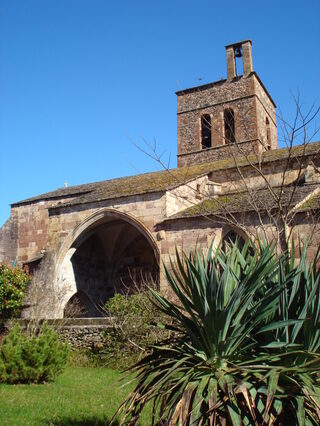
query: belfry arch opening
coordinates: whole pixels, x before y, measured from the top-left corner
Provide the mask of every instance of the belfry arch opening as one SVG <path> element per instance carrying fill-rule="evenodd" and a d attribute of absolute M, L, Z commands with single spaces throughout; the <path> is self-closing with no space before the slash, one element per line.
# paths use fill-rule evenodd
<path fill-rule="evenodd" d="M 103 307 L 107 300 L 116 293 L 134 293 L 147 284 L 158 284 L 159 274 L 159 258 L 156 245 L 144 227 L 128 220 L 123 215 L 111 214 L 105 214 L 102 218 L 91 224 L 82 232 L 77 237 L 70 247 L 73 253 L 70 259 L 70 266 L 72 270 L 74 293 L 65 306 L 64 316 L 78 316 L 95 317 L 104 315 Z M 81 315 L 77 314 L 80 306 Z"/>
<path fill-rule="evenodd" d="M 271 148 L 271 138 L 270 123 L 268 117 L 266 117 L 266 135 L 267 149 L 270 150 Z"/>
<path fill-rule="evenodd" d="M 212 137 L 211 120 L 211 118 L 209 114 L 205 114 L 201 116 L 201 143 L 202 149 L 210 148 L 212 145 L 212 140 L 211 142 Z"/>
<path fill-rule="evenodd" d="M 230 108 L 229 108 L 224 111 L 224 117 L 225 137 L 225 142 L 226 144 L 235 143 L 236 139 L 235 138 L 235 122 L 234 111 Z"/>

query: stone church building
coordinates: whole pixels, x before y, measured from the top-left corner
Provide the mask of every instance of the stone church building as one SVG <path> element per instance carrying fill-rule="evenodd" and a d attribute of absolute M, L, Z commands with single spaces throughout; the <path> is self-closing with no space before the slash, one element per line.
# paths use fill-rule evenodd
<path fill-rule="evenodd" d="M 50 318 L 62 317 L 68 304 L 78 299 L 90 316 L 100 316 L 99 307 L 117 291 L 130 290 L 143 281 L 154 280 L 161 289 L 166 289 L 162 263 L 169 265 L 170 258 L 174 258 L 176 248 L 187 252 L 196 247 L 206 248 L 213 242 L 217 244 L 224 240 L 234 240 L 237 236 L 242 240 L 262 235 L 278 241 L 289 236 L 298 248 L 298 239 L 310 239 L 310 255 L 319 244 L 320 170 L 320 142 L 278 149 L 276 114 L 276 106 L 254 69 L 252 63 L 251 40 L 226 46 L 227 78 L 222 80 L 177 92 L 177 113 L 178 141 L 177 168 L 60 189 L 11 204 L 11 216 L 0 230 L 0 261 L 17 262 L 28 267 L 33 276 L 34 293 L 24 314 L 27 317 L 38 316 Z M 243 75 L 238 75 L 236 65 L 242 60 Z"/>

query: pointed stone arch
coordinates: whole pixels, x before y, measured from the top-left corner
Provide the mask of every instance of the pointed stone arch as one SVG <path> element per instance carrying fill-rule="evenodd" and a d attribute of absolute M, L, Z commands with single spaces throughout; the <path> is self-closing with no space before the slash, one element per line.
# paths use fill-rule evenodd
<path fill-rule="evenodd" d="M 232 226 L 225 226 L 222 231 L 221 240 L 221 246 L 224 250 L 224 246 L 227 244 L 235 243 L 237 241 L 238 245 L 240 249 L 242 248 L 246 241 L 250 240 L 250 238 L 242 229 Z"/>
<path fill-rule="evenodd" d="M 64 308 L 64 318 L 78 318 L 89 317 L 91 316 L 91 312 L 94 307 L 89 297 L 82 291 L 79 291 L 73 295 L 68 301 Z"/>
<path fill-rule="evenodd" d="M 119 291 L 133 292 L 135 286 L 142 286 L 146 280 L 158 283 L 159 275 L 159 263 L 160 255 L 158 247 L 151 233 L 142 222 L 128 214 L 112 209 L 101 209 L 92 214 L 74 228 L 72 232 L 68 235 L 59 252 L 56 269 L 56 283 L 57 291 L 61 293 L 61 305 L 56 307 L 57 317 L 61 317 L 65 306 L 74 295 L 80 292 L 88 296 L 95 308 L 90 307 L 91 316 L 102 316 L 101 307 L 110 296 Z"/>

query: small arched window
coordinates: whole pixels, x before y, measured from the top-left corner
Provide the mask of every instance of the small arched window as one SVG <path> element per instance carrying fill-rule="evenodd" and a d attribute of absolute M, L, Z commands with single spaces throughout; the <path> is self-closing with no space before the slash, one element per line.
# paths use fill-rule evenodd
<path fill-rule="evenodd" d="M 224 112 L 224 118 L 225 138 L 225 143 L 227 144 L 236 142 L 235 141 L 235 128 L 234 111 L 231 109 L 226 109 Z"/>
<path fill-rule="evenodd" d="M 231 248 L 235 245 L 237 246 L 240 251 L 243 251 L 247 241 L 247 238 L 240 235 L 239 233 L 234 230 L 229 230 L 225 235 L 222 240 L 221 243 L 221 247 L 222 251 L 227 254 Z M 246 252 L 245 252 L 247 255 L 254 256 L 255 251 L 254 249 L 254 245 L 252 244 L 248 244 L 246 248 Z"/>
<path fill-rule="evenodd" d="M 212 135 L 211 127 L 211 118 L 209 114 L 205 114 L 201 116 L 201 141 L 202 149 L 210 148 L 212 146 L 211 143 L 211 133 Z"/>
<path fill-rule="evenodd" d="M 236 244 L 240 250 L 242 250 L 245 244 L 245 240 L 238 234 L 234 231 L 232 230 L 230 230 L 224 237 L 222 241 L 222 250 L 225 252 L 227 252 L 228 248 L 230 248 L 234 245 L 232 244 Z"/>
<path fill-rule="evenodd" d="M 270 123 L 268 117 L 266 117 L 266 133 L 267 145 L 267 149 L 271 149 L 271 140 Z"/>
<path fill-rule="evenodd" d="M 87 295 L 81 291 L 79 291 L 71 297 L 65 307 L 64 312 L 64 318 L 77 318 L 90 317 L 89 312 L 88 305 L 89 300 Z"/>

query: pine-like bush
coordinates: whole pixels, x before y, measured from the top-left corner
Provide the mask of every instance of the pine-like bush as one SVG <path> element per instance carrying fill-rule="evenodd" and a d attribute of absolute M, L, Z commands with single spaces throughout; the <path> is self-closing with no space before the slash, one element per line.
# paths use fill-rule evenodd
<path fill-rule="evenodd" d="M 57 334 L 45 323 L 37 335 L 35 334 L 31 335 L 23 334 L 20 326 L 17 323 L 3 340 L 0 350 L 0 382 L 12 383 L 41 383 L 49 381 L 54 381 L 56 375 L 62 372 L 67 362 L 69 349 L 67 345 L 59 341 Z"/>

